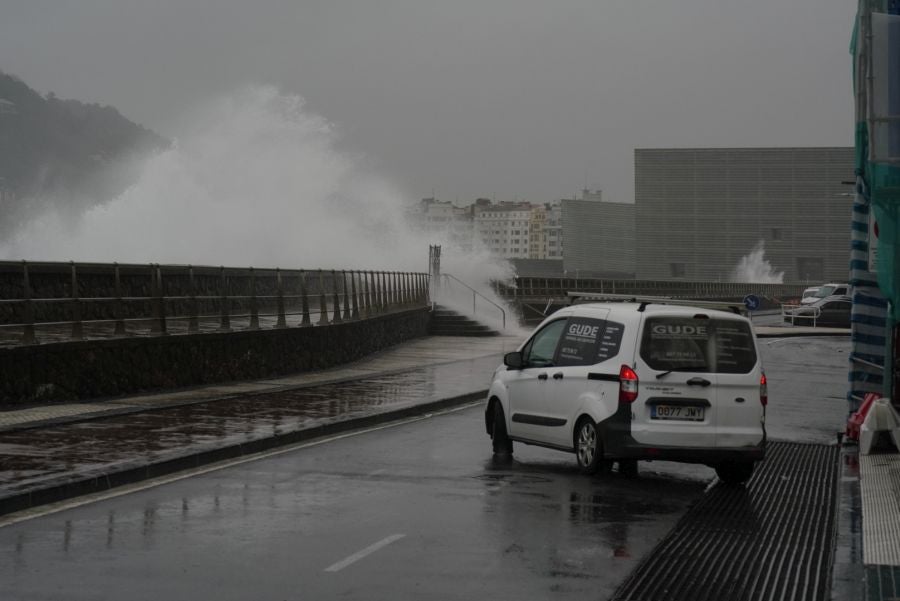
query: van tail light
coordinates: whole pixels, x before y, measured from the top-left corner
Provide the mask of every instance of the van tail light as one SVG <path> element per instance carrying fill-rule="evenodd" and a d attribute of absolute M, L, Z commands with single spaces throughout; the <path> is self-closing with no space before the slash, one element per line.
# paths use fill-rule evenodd
<path fill-rule="evenodd" d="M 632 403 L 637 399 L 638 393 L 638 377 L 635 371 L 627 365 L 622 364 L 619 376 L 620 381 L 619 398 L 619 403 Z"/>
<path fill-rule="evenodd" d="M 767 390 L 767 379 L 764 373 L 762 373 L 760 379 L 760 387 L 759 391 L 760 395 L 760 402 L 763 407 L 767 406 L 768 399 Z"/>

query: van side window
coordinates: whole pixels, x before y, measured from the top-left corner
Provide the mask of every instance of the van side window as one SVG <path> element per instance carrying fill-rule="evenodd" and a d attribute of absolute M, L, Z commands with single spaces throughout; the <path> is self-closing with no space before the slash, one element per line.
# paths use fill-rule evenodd
<path fill-rule="evenodd" d="M 556 365 L 563 366 L 590 365 L 596 363 L 597 350 L 605 328 L 605 320 L 579 317 L 574 317 L 569 319 L 563 332 Z"/>
<path fill-rule="evenodd" d="M 622 340 L 625 327 L 622 323 L 606 320 L 605 327 L 598 346 L 596 358 L 594 363 L 600 363 L 618 355 L 620 350 Z"/>
<path fill-rule="evenodd" d="M 523 349 L 522 354 L 526 367 L 542 367 L 554 365 L 554 359 L 556 354 L 556 350 L 566 322 L 565 318 L 551 322 L 538 332 L 534 336 L 526 345 Z"/>

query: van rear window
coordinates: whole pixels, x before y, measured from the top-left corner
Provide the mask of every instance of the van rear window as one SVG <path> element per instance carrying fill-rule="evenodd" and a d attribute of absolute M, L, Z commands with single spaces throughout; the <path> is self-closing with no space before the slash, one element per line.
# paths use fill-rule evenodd
<path fill-rule="evenodd" d="M 640 356 L 653 370 L 692 371 L 711 373 L 750 373 L 757 361 L 753 334 L 747 322 L 738 320 L 670 317 L 649 317 L 645 325 L 641 342 Z"/>

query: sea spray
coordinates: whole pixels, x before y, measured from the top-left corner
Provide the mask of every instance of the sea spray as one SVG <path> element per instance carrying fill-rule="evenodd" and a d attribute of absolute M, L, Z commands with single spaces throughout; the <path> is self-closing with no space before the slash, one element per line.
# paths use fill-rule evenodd
<path fill-rule="evenodd" d="M 465 252 L 440 237 L 427 236 L 406 224 L 403 211 L 410 204 L 389 181 L 366 168 L 363 159 L 338 151 L 336 126 L 306 109 L 300 96 L 283 94 L 271 86 L 246 88 L 197 111 L 192 127 L 169 148 L 147 159 L 137 183 L 116 199 L 73 218 L 71 213 L 47 213 L 16 228 L 16 236 L 0 241 L 0 260 L 76 261 L 197 264 L 266 267 L 427 271 L 428 244 L 443 244 L 443 268 L 498 302 L 487 284 L 489 280 L 509 277 L 509 263 L 491 256 L 482 246 Z"/>
<path fill-rule="evenodd" d="M 738 283 L 783 283 L 784 273 L 780 271 L 776 271 L 769 261 L 765 259 L 765 248 L 764 241 L 760 240 L 748 255 L 742 257 L 731 274 L 730 281 Z"/>

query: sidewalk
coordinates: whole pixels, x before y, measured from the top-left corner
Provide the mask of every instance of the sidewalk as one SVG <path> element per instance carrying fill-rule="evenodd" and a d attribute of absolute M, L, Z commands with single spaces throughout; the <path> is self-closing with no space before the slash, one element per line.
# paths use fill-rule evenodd
<path fill-rule="evenodd" d="M 520 338 L 502 336 L 487 338 L 428 337 L 401 344 L 362 361 L 329 370 L 275 379 L 227 384 L 84 403 L 33 407 L 0 413 L 0 516 L 5 514 L 194 467 L 342 431 L 427 412 L 444 407 L 481 400 L 502 354 L 517 347 Z"/>

